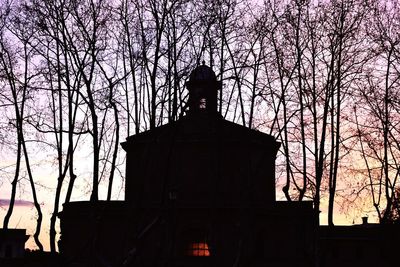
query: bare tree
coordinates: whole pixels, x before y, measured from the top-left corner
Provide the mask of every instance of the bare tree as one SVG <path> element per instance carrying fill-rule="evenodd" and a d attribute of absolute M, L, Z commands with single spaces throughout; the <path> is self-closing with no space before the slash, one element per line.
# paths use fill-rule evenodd
<path fill-rule="evenodd" d="M 394 1 L 383 3 L 376 1 L 372 1 L 370 6 L 372 11 L 369 19 L 368 36 L 371 43 L 370 52 L 374 57 L 369 70 L 364 74 L 365 82 L 359 86 L 360 104 L 357 108 L 357 114 L 363 114 L 365 119 L 357 119 L 356 121 L 361 150 L 360 151 L 365 164 L 366 170 L 365 174 L 368 178 L 370 192 L 374 207 L 381 222 L 390 222 L 394 208 L 393 203 L 397 203 L 398 194 L 396 192 L 398 186 L 399 168 L 398 161 L 400 146 L 398 139 L 399 128 L 397 123 L 399 107 L 398 99 L 399 73 L 398 65 L 400 61 L 399 49 L 400 45 L 399 24 L 400 20 L 398 3 Z"/>
<path fill-rule="evenodd" d="M 30 72 L 30 58 L 34 55 L 28 44 L 32 34 L 32 30 L 26 24 L 25 17 L 12 13 L 17 10 L 12 11 L 8 10 L 9 21 L 5 16 L 1 28 L 1 43 L 0 60 L 4 75 L 3 79 L 7 81 L 9 89 L 11 94 L 10 101 L 14 108 L 14 117 L 10 122 L 15 128 L 17 135 L 17 160 L 15 176 L 12 185 L 11 199 L 9 209 L 4 220 L 4 228 L 8 227 L 9 220 L 11 216 L 15 199 L 16 185 L 18 181 L 21 164 L 21 157 L 23 156 L 34 203 L 37 214 L 37 219 L 36 230 L 34 234 L 35 243 L 42 252 L 43 246 L 38 238 L 41 230 L 42 218 L 42 212 L 38 199 L 27 147 L 25 140 L 25 131 L 24 127 L 26 106 L 32 92 L 30 90 L 30 84 L 36 75 Z M 14 51 L 4 37 L 5 30 L 7 30 L 9 37 L 17 41 L 20 49 Z M 22 68 L 20 70 L 16 67 L 20 63 L 15 60 L 20 56 Z"/>

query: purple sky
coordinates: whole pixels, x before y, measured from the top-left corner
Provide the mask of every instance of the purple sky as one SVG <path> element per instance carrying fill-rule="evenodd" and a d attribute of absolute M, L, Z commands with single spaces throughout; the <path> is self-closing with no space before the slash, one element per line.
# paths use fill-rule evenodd
<path fill-rule="evenodd" d="M 34 204 L 30 201 L 22 200 L 15 200 L 14 206 L 15 204 L 15 206 L 24 207 L 29 207 L 33 205 Z M 8 199 L 0 199 L 0 207 L 8 207 L 8 206 L 10 202 L 10 200 Z"/>

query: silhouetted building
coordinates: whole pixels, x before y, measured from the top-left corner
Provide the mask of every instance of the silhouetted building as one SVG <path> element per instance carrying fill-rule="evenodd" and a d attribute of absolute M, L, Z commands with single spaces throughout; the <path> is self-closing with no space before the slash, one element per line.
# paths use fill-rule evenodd
<path fill-rule="evenodd" d="M 193 71 L 187 84 L 189 92 L 189 111 L 187 116 L 177 121 L 137 135 L 129 137 L 123 146 L 127 153 L 126 192 L 126 202 L 131 209 L 141 220 L 134 224 L 132 231 L 136 236 L 163 212 L 162 218 L 142 241 L 138 255 L 143 265 L 154 266 L 163 265 L 166 260 L 176 266 L 192 266 L 196 264 L 231 266 L 236 263 L 242 266 L 262 264 L 266 257 L 277 258 L 281 262 L 289 259 L 285 254 L 289 252 L 297 263 L 305 260 L 312 256 L 312 252 L 307 250 L 311 246 L 313 225 L 311 203 L 298 203 L 293 206 L 275 202 L 275 159 L 279 146 L 273 137 L 224 120 L 217 110 L 217 93 L 221 88 L 221 83 L 217 81 L 214 72 L 207 66 L 201 65 Z M 281 237 L 290 232 L 285 241 Z M 275 234 L 279 228 L 281 236 Z M 283 244 L 284 248 L 276 245 Z"/>
<path fill-rule="evenodd" d="M 318 227 L 318 220 L 311 202 L 276 202 L 275 197 L 275 159 L 280 144 L 271 136 L 227 121 L 217 112 L 217 96 L 222 84 L 211 69 L 203 64 L 192 71 L 187 85 L 189 96 L 187 115 L 176 121 L 130 137 L 122 145 L 127 154 L 125 201 L 78 202 L 65 204 L 61 216 L 61 229 L 60 252 L 72 266 L 172 266 L 176 267 L 225 266 L 270 266 L 274 267 L 305 266 L 370 266 L 352 261 L 352 265 L 342 265 L 342 258 L 334 256 L 344 248 L 343 242 L 354 248 L 361 244 L 361 253 L 369 253 L 366 249 L 380 235 L 365 232 L 349 234 L 351 227 L 341 232 L 340 228 Z M 364 235 L 371 239 L 363 243 Z"/>
<path fill-rule="evenodd" d="M 275 160 L 279 145 L 272 136 L 224 120 L 217 110 L 217 96 L 222 87 L 211 68 L 202 64 L 191 73 L 187 86 L 189 93 L 189 113 L 178 121 L 129 137 L 122 145 L 127 154 L 125 202 L 82 202 L 65 204 L 61 217 L 61 232 L 60 251 L 73 262 L 88 263 L 94 260 L 100 264 L 119 264 L 125 261 L 128 266 L 265 266 L 265 262 L 269 262 L 269 266 L 309 266 L 313 261 L 316 223 L 311 202 L 289 203 L 275 201 Z"/>
<path fill-rule="evenodd" d="M 25 243 L 29 237 L 26 233 L 26 229 L 0 229 L 0 258 L 20 258 L 24 256 L 25 250 Z"/>
<path fill-rule="evenodd" d="M 318 254 L 319 266 L 330 267 L 334 267 L 338 266 L 342 267 L 367 266 L 380 266 L 387 267 L 400 265 L 397 257 L 398 249 L 398 245 L 400 238 L 400 230 L 399 225 L 385 225 L 364 223 L 360 225 L 348 226 L 333 226 L 335 227 L 323 226 L 319 226 L 319 233 Z"/>

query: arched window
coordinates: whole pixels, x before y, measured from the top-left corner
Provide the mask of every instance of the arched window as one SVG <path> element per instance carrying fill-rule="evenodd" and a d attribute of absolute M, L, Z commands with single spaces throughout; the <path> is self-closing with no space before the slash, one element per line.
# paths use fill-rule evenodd
<path fill-rule="evenodd" d="M 199 109 L 204 109 L 204 111 L 207 107 L 207 102 L 206 98 L 201 98 L 199 101 Z"/>

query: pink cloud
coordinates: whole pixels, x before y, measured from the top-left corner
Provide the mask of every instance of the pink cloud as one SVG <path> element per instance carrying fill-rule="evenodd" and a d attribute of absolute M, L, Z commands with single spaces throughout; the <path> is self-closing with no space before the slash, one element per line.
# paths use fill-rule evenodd
<path fill-rule="evenodd" d="M 25 207 L 29 207 L 33 205 L 33 203 L 29 201 L 23 200 L 15 200 L 14 205 L 14 206 Z M 0 199 L 0 207 L 8 207 L 10 202 L 10 200 L 8 199 Z"/>

